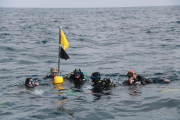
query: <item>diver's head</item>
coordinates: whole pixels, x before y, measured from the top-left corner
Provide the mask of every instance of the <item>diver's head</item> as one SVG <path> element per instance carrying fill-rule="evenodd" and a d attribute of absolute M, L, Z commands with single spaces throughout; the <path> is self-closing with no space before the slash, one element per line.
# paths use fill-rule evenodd
<path fill-rule="evenodd" d="M 80 78 L 81 74 L 81 72 L 80 68 L 77 68 L 74 70 L 74 74 L 75 78 Z"/>
<path fill-rule="evenodd" d="M 93 81 L 91 82 L 95 82 L 95 83 L 99 81 L 101 79 L 100 74 L 99 72 L 96 72 L 92 73 L 92 74 L 90 79 Z"/>
<path fill-rule="evenodd" d="M 130 70 L 129 72 L 128 70 L 127 76 L 130 84 L 132 84 L 134 81 L 135 78 L 136 80 L 137 76 L 136 71 L 134 70 Z"/>
<path fill-rule="evenodd" d="M 26 78 L 26 79 L 25 83 L 26 87 L 34 87 L 34 82 L 32 78 Z"/>
<path fill-rule="evenodd" d="M 57 68 L 53 67 L 53 69 L 52 67 L 50 71 L 51 73 L 51 78 L 55 78 L 53 77 L 57 76 L 57 71 L 58 73 Z"/>

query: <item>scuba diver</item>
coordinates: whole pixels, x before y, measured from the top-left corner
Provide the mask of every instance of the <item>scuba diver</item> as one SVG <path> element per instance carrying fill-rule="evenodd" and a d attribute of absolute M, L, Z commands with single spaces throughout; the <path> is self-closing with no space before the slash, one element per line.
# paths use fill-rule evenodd
<path fill-rule="evenodd" d="M 84 75 L 80 68 L 76 68 L 73 73 L 72 75 L 71 73 L 70 80 L 71 81 L 74 83 L 75 87 L 79 87 L 78 88 L 82 85 L 84 84 L 85 80 Z"/>
<path fill-rule="evenodd" d="M 25 83 L 26 87 L 31 87 L 29 88 L 34 87 L 40 85 L 38 83 L 34 83 L 33 79 L 31 78 L 26 78 L 26 79 Z"/>
<path fill-rule="evenodd" d="M 138 76 L 135 70 L 130 70 L 127 74 L 128 80 L 125 80 L 123 83 L 123 85 L 134 85 L 141 84 L 145 85 L 147 83 L 151 83 L 166 82 L 170 82 L 170 80 L 166 79 L 157 79 L 153 80 L 144 78 L 139 75 Z"/>
<path fill-rule="evenodd" d="M 58 72 L 57 68 L 53 67 L 49 70 L 51 71 L 47 74 L 46 78 L 50 78 L 54 79 L 54 77 L 56 77 Z"/>
<path fill-rule="evenodd" d="M 95 88 L 91 89 L 97 92 L 101 92 L 103 90 L 109 90 L 113 87 L 116 87 L 115 83 L 114 85 L 113 82 L 108 78 L 104 78 L 102 81 L 101 78 L 100 73 L 98 72 L 94 72 L 93 74 L 92 72 L 91 79 L 94 84 L 91 86 Z"/>

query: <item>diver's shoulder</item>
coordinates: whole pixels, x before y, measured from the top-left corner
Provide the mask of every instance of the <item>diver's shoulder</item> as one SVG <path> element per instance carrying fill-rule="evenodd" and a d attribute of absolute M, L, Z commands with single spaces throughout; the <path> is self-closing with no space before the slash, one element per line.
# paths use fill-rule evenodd
<path fill-rule="evenodd" d="M 122 84 L 123 85 L 130 85 L 129 80 L 125 80 Z"/>

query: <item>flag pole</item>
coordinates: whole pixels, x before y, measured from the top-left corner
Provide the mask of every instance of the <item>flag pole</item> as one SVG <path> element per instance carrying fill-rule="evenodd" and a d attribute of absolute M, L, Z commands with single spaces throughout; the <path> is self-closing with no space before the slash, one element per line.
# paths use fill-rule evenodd
<path fill-rule="evenodd" d="M 60 75 L 60 58 L 61 46 L 60 47 L 61 41 L 61 31 L 62 27 L 60 25 L 59 30 L 59 53 L 58 57 L 59 55 L 58 66 L 58 75 Z"/>

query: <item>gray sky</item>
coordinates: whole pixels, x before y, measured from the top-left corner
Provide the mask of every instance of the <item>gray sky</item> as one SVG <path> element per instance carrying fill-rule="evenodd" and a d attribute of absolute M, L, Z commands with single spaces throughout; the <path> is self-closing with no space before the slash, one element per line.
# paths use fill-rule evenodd
<path fill-rule="evenodd" d="M 83 8 L 100 7 L 130 7 L 147 6 L 161 6 L 176 5 L 180 5 L 180 0 L 0 0 L 0 7 L 18 7 L 43 8 Z"/>

